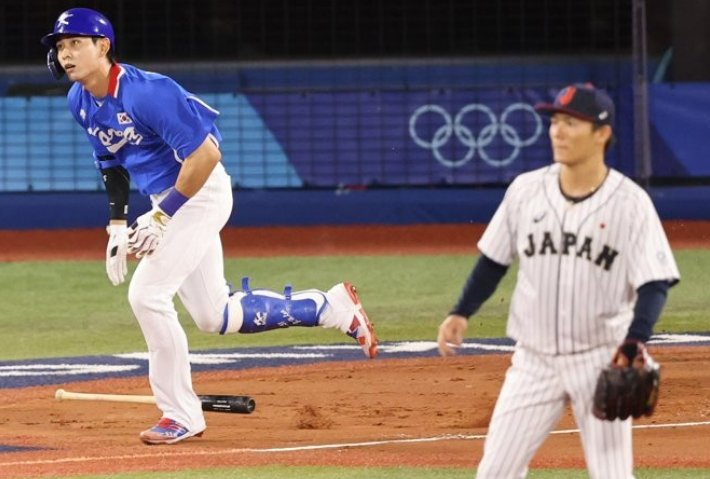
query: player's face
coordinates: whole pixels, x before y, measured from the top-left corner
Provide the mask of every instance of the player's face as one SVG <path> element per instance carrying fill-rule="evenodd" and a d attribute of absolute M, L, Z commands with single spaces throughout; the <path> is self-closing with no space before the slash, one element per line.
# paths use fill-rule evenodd
<path fill-rule="evenodd" d="M 563 113 L 556 113 L 552 116 L 549 131 L 554 161 L 563 164 L 570 166 L 584 162 L 591 158 L 596 158 L 601 153 L 603 157 L 604 146 L 602 130 L 594 130 L 592 123 Z"/>
<path fill-rule="evenodd" d="M 88 79 L 91 75 L 97 73 L 104 59 L 105 55 L 104 49 L 108 50 L 103 43 L 108 41 L 102 40 L 96 42 L 90 37 L 66 37 L 57 41 L 56 46 L 59 60 L 61 65 L 64 69 L 68 78 L 72 81 L 80 81 Z"/>

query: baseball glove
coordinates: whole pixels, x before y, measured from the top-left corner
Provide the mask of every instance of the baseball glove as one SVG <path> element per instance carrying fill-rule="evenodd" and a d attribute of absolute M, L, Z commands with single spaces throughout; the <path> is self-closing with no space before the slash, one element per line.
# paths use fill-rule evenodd
<path fill-rule="evenodd" d="M 600 419 L 612 421 L 618 418 L 624 420 L 631 416 L 635 418 L 652 415 L 658 400 L 660 376 L 660 365 L 654 361 L 648 353 L 643 343 L 632 341 L 627 341 L 618 348 L 610 365 L 602 370 L 598 379 L 593 400 L 593 415 Z"/>

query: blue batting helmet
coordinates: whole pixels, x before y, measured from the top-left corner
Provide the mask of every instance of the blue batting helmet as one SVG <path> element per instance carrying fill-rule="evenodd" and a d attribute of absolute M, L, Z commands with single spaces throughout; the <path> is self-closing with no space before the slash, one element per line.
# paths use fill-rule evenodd
<path fill-rule="evenodd" d="M 65 35 L 74 36 L 80 36 L 101 37 L 109 39 L 112 48 L 115 50 L 114 43 L 115 41 L 113 27 L 107 18 L 99 12 L 88 8 L 72 8 L 60 14 L 55 23 L 53 32 L 42 37 L 41 43 L 49 48 L 54 48 L 58 37 Z"/>

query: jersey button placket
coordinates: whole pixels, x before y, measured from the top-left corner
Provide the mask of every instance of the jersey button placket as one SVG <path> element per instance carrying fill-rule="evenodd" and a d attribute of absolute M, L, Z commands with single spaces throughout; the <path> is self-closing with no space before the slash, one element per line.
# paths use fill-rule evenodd
<path fill-rule="evenodd" d="M 568 211 L 565 209 L 560 220 L 559 238 L 557 240 L 558 249 L 557 264 L 558 265 L 557 272 L 556 302 L 555 315 L 555 354 L 560 354 L 560 344 L 561 322 L 564 315 L 564 306 L 562 292 L 565 286 L 563 277 L 564 267 L 563 267 L 562 242 L 564 235 L 566 219 Z"/>

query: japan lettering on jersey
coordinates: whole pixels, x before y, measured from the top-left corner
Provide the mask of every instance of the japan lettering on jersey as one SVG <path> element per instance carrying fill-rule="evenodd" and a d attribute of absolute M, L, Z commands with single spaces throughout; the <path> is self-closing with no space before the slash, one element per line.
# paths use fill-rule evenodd
<path fill-rule="evenodd" d="M 111 165 L 122 165 L 128 170 L 134 183 L 143 194 L 157 194 L 174 185 L 182 162 L 209 137 L 219 145 L 221 136 L 214 123 L 219 113 L 197 97 L 189 93 L 168 77 L 123 64 L 112 66 L 109 76 L 108 96 L 97 100 L 77 82 L 71 88 L 68 95 L 69 108 L 76 120 L 85 130 L 94 150 L 94 156 Z"/>
<path fill-rule="evenodd" d="M 522 345 L 542 353 L 565 354 L 585 351 L 603 345 L 618 344 L 625 337 L 632 318 L 636 289 L 648 282 L 660 280 L 678 281 L 679 273 L 667 239 L 655 209 L 646 192 L 620 173 L 612 169 L 603 184 L 591 197 L 574 204 L 562 195 L 559 185 L 559 165 L 555 164 L 519 176 L 511 185 L 478 245 L 481 252 L 498 263 L 508 265 L 518 258 L 519 269 L 508 321 L 508 335 Z"/>

